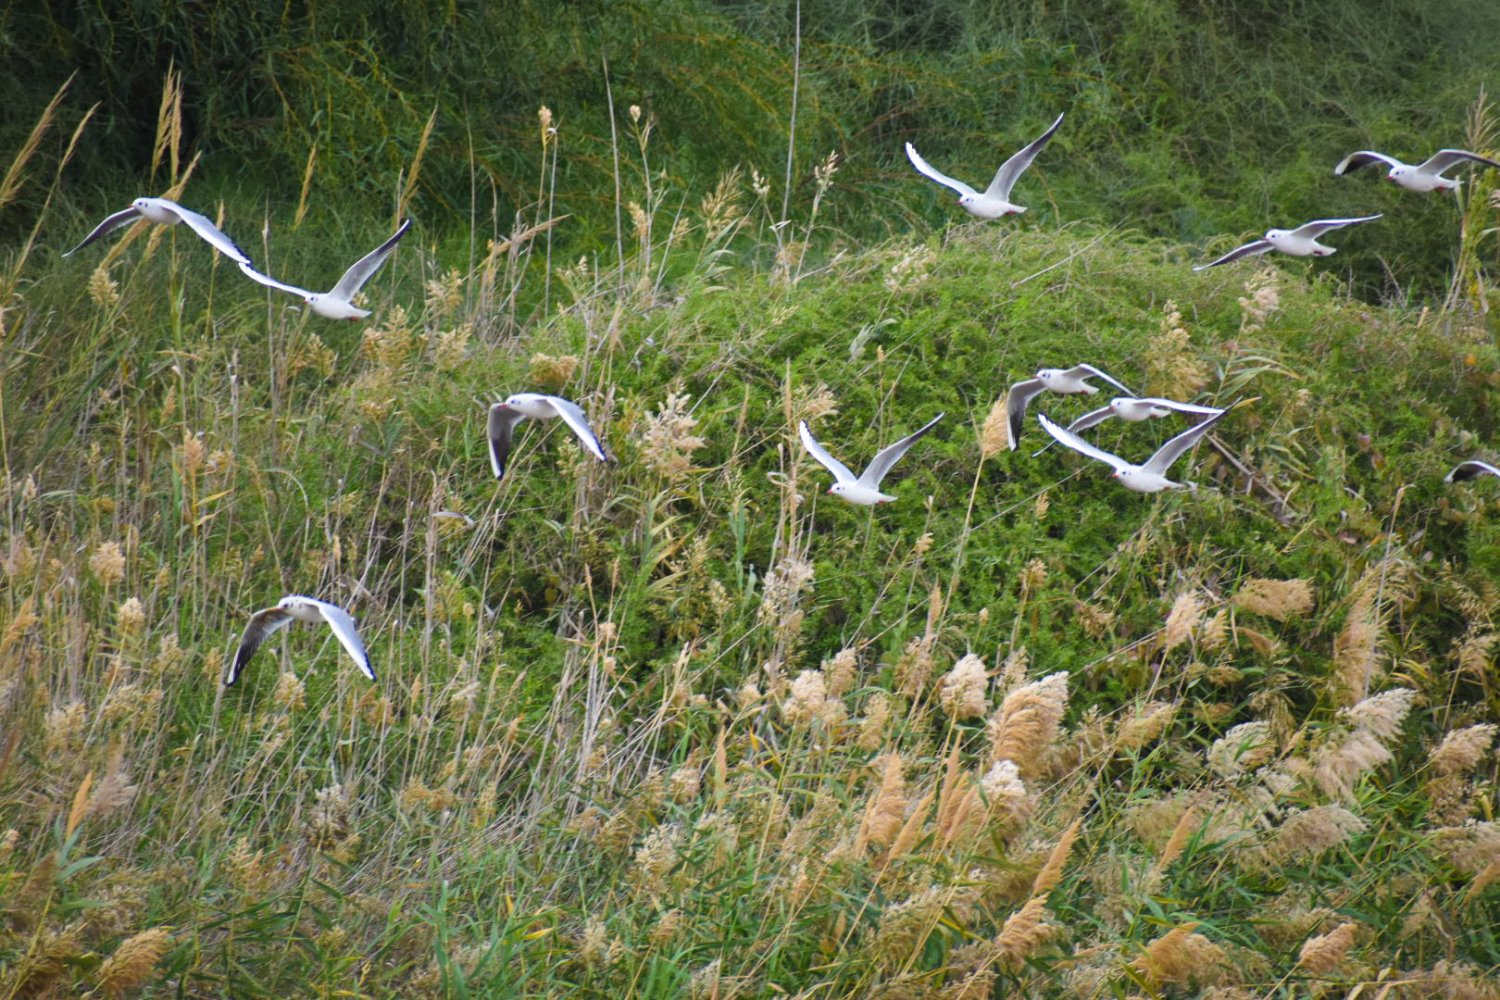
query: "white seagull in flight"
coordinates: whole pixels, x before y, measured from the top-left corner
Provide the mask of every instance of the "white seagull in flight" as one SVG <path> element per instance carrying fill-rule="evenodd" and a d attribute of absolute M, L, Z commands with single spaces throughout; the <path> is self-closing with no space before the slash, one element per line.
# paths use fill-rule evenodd
<path fill-rule="evenodd" d="M 1074 433 L 1091 428 L 1113 417 L 1117 417 L 1128 422 L 1142 422 L 1149 419 L 1160 418 L 1174 412 L 1209 417 L 1222 412 L 1222 408 L 1186 403 L 1160 398 L 1115 397 L 1105 406 L 1082 415 L 1066 426 L 1066 430 Z M 1033 457 L 1047 450 L 1054 442 L 1049 442 L 1045 447 L 1034 453 Z"/>
<path fill-rule="evenodd" d="M 1381 213 L 1370 216 L 1338 219 L 1313 220 L 1293 230 L 1275 229 L 1268 230 L 1264 237 L 1243 245 L 1206 264 L 1194 266 L 1193 271 L 1200 271 L 1234 261 L 1246 256 L 1257 255 L 1273 250 L 1299 257 L 1314 256 L 1322 257 L 1335 253 L 1335 248 L 1319 243 L 1316 238 L 1326 232 L 1354 224 L 1372 221 L 1381 218 Z"/>
<path fill-rule="evenodd" d="M 945 415 L 941 413 L 924 426 L 880 451 L 857 478 L 847 467 L 829 454 L 813 436 L 805 420 L 799 423 L 799 435 L 806 450 L 835 477 L 836 483 L 826 492 L 851 504 L 867 506 L 891 502 L 898 498 L 880 492 L 879 485 L 895 463 L 922 437 L 931 431 Z"/>
<path fill-rule="evenodd" d="M 240 262 L 242 272 L 258 283 L 302 298 L 316 315 L 333 320 L 357 320 L 370 316 L 370 311 L 353 305 L 352 300 L 387 259 L 412 225 L 408 218 L 393 235 L 378 247 L 351 266 L 329 292 L 318 293 L 280 282 L 260 272 L 247 262 Z"/>
<path fill-rule="evenodd" d="M 515 424 L 526 418 L 543 420 L 561 418 L 577 437 L 584 448 L 600 461 L 608 460 L 601 443 L 589 423 L 586 414 L 577 404 L 557 396 L 534 393 L 519 393 L 492 405 L 488 410 L 487 425 L 491 465 L 496 479 L 502 478 L 506 469 Z"/>
<path fill-rule="evenodd" d="M 910 142 L 905 143 L 905 151 L 912 165 L 926 177 L 960 193 L 958 204 L 970 214 L 981 219 L 996 219 L 1006 215 L 1023 213 L 1027 208 L 1011 203 L 1010 197 L 1013 186 L 1060 126 L 1065 115 L 1061 114 L 1043 134 L 1003 163 L 984 192 L 979 192 L 969 185 L 939 172 L 925 161 Z"/>
<path fill-rule="evenodd" d="M 1144 493 L 1155 493 L 1170 488 L 1196 488 L 1190 483 L 1177 483 L 1166 478 L 1165 472 L 1182 454 L 1195 446 L 1208 430 L 1228 413 L 1224 410 L 1168 440 L 1144 463 L 1135 465 L 1093 445 L 1041 414 L 1037 416 L 1045 430 L 1064 445 L 1086 456 L 1108 464 L 1114 468 L 1113 476 L 1129 489 Z"/>
<path fill-rule="evenodd" d="M 377 679 L 352 618 L 340 607 L 314 598 L 298 595 L 285 596 L 277 605 L 254 613 L 243 634 L 237 651 L 224 679 L 225 686 L 233 685 L 254 653 L 268 637 L 294 620 L 311 623 L 326 623 L 362 673 L 372 681 Z"/>
<path fill-rule="evenodd" d="M 1334 175 L 1339 176 L 1373 163 L 1381 163 L 1387 167 L 1386 179 L 1408 190 L 1419 192 L 1430 192 L 1436 190 L 1455 190 L 1459 185 L 1458 181 L 1442 176 L 1445 171 L 1464 163 L 1474 163 L 1484 167 L 1500 168 L 1500 162 L 1469 151 L 1454 149 L 1442 149 L 1421 164 L 1411 165 L 1379 152 L 1364 150 L 1351 153 L 1334 168 Z"/>
<path fill-rule="evenodd" d="M 1500 477 L 1500 469 L 1493 465 L 1479 460 L 1471 460 L 1460 463 L 1449 472 L 1444 481 L 1449 483 L 1465 481 L 1484 474 Z"/>
<path fill-rule="evenodd" d="M 184 223 L 197 235 L 221 252 L 242 265 L 251 264 L 251 258 L 209 219 L 170 200 L 162 198 L 141 197 L 134 200 L 130 207 L 107 217 L 79 244 L 61 256 L 69 256 L 116 228 L 139 219 L 165 225 Z"/>
<path fill-rule="evenodd" d="M 1067 369 L 1048 368 L 1039 370 L 1033 378 L 1014 383 L 1007 394 L 1007 412 L 1010 450 L 1017 450 L 1027 406 L 1034 397 L 1045 391 L 1068 395 L 1098 393 L 1098 387 L 1086 383 L 1088 378 L 1095 377 L 1105 380 L 1128 395 L 1132 395 L 1131 390 L 1098 368 L 1088 364 L 1079 364 Z"/>

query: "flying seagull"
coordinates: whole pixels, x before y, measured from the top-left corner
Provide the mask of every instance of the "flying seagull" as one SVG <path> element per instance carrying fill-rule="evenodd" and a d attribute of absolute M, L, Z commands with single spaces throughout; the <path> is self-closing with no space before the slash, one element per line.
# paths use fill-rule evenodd
<path fill-rule="evenodd" d="M 1485 462 L 1477 460 L 1471 460 L 1460 463 L 1443 480 L 1448 483 L 1465 481 L 1485 474 L 1500 477 L 1500 468 Z"/>
<path fill-rule="evenodd" d="M 248 662 L 262 643 L 271 635 L 294 620 L 312 623 L 326 623 L 362 673 L 372 681 L 377 679 L 352 618 L 340 607 L 314 598 L 298 595 L 288 595 L 272 607 L 259 611 L 252 615 L 241 638 L 238 649 L 224 680 L 226 686 L 233 685 Z"/>
<path fill-rule="evenodd" d="M 1045 132 L 1002 164 L 983 194 L 969 185 L 939 172 L 925 161 L 910 142 L 905 143 L 905 151 L 912 165 L 926 177 L 959 193 L 958 204 L 970 214 L 981 219 L 996 219 L 1006 215 L 1023 213 L 1027 208 L 1011 203 L 1010 197 L 1013 186 L 1060 126 L 1064 116 L 1060 114 Z"/>
<path fill-rule="evenodd" d="M 1228 413 L 1226 409 L 1168 440 L 1142 465 L 1134 465 L 1102 449 L 1098 448 L 1041 414 L 1037 416 L 1045 430 L 1064 445 L 1087 456 L 1110 465 L 1115 469 L 1114 477 L 1131 490 L 1144 493 L 1156 493 L 1168 488 L 1193 488 L 1193 484 L 1176 483 L 1166 478 L 1165 472 L 1182 454 L 1192 448 L 1210 428 Z"/>
<path fill-rule="evenodd" d="M 302 298 L 314 313 L 324 318 L 334 320 L 357 320 L 370 316 L 370 311 L 353 305 L 352 300 L 392 253 L 398 243 L 411 227 L 411 220 L 407 219 L 390 238 L 350 267 L 329 292 L 317 293 L 278 281 L 258 271 L 247 261 L 240 263 L 241 271 L 258 283 Z"/>
<path fill-rule="evenodd" d="M 1317 237 L 1328 231 L 1381 218 L 1381 213 L 1372 216 L 1338 219 L 1315 220 L 1292 230 L 1274 229 L 1268 230 L 1264 237 L 1241 246 L 1206 264 L 1194 266 L 1193 271 L 1200 271 L 1237 260 L 1246 256 L 1263 254 L 1273 249 L 1294 256 L 1327 256 L 1335 253 L 1335 248 L 1317 242 Z"/>
<path fill-rule="evenodd" d="M 1079 364 L 1067 369 L 1048 368 L 1039 370 L 1033 378 L 1014 383 L 1010 388 L 1007 397 L 1007 410 L 1010 450 L 1017 450 L 1027 406 L 1034 397 L 1045 391 L 1068 395 L 1098 393 L 1098 388 L 1087 383 L 1086 379 L 1096 377 L 1105 380 L 1127 394 L 1133 396 L 1130 389 L 1101 370 L 1089 364 Z"/>
<path fill-rule="evenodd" d="M 931 431 L 945 415 L 941 413 L 916 431 L 881 450 L 857 478 L 844 464 L 831 456 L 813 436 L 805 420 L 799 423 L 799 435 L 806 450 L 835 477 L 836 482 L 827 492 L 851 504 L 867 506 L 891 502 L 898 498 L 880 492 L 879 485 L 895 463 L 922 437 Z"/>
<path fill-rule="evenodd" d="M 533 393 L 513 394 L 502 402 L 495 403 L 489 408 L 487 423 L 491 464 L 496 479 L 502 478 L 506 469 L 514 427 L 520 421 L 527 418 L 543 420 L 560 417 L 578 438 L 583 447 L 602 462 L 608 460 L 601 443 L 592 429 L 584 412 L 577 404 L 557 396 Z"/>
<path fill-rule="evenodd" d="M 1222 412 L 1221 408 L 1200 405 L 1159 398 L 1116 397 L 1107 405 L 1080 416 L 1067 426 L 1066 430 L 1075 433 L 1095 426 L 1114 416 L 1129 422 L 1141 422 L 1149 419 L 1163 417 L 1173 412 L 1209 417 Z M 1035 453 L 1034 457 L 1051 447 L 1054 442 L 1050 442 Z"/>
<path fill-rule="evenodd" d="M 1442 149 L 1425 161 L 1416 165 L 1407 164 L 1390 156 L 1377 152 L 1365 150 L 1349 154 L 1334 169 L 1334 175 L 1339 176 L 1377 162 L 1389 167 L 1385 178 L 1408 190 L 1419 192 L 1429 192 L 1435 190 L 1455 190 L 1459 185 L 1458 181 L 1442 176 L 1444 172 L 1458 165 L 1469 162 L 1492 168 L 1500 168 L 1500 162 L 1469 151 L 1454 149 Z"/>
<path fill-rule="evenodd" d="M 222 253 L 244 266 L 251 264 L 251 258 L 209 219 L 170 200 L 162 198 L 141 197 L 134 200 L 130 207 L 107 217 L 79 244 L 61 256 L 69 256 L 122 225 L 141 219 L 164 225 L 186 224 L 200 237 Z"/>

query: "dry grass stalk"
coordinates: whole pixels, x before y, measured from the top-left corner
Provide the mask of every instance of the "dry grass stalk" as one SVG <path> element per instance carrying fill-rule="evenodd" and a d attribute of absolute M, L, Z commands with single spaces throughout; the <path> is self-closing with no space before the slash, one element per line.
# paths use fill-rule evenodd
<path fill-rule="evenodd" d="M 1190 591 L 1185 591 L 1176 598 L 1165 622 L 1163 637 L 1163 650 L 1169 651 L 1186 642 L 1192 637 L 1194 630 L 1201 620 L 1203 612 L 1203 606 L 1197 595 Z"/>
<path fill-rule="evenodd" d="M 1059 672 L 1018 688 L 1008 694 L 987 725 L 992 757 L 997 760 L 1009 759 L 1015 762 L 1024 776 L 1036 775 L 1043 769 L 1047 752 L 1057 738 L 1059 725 L 1066 708 L 1068 695 L 1068 672 Z"/>
<path fill-rule="evenodd" d="M 988 458 L 1007 450 L 1010 444 L 1008 409 L 1008 393 L 996 399 L 981 427 L 979 439 L 982 458 Z"/>
<path fill-rule="evenodd" d="M 155 927 L 127 938 L 101 965 L 98 972 L 98 991 L 106 997 L 118 997 L 129 991 L 145 985 L 149 980 L 157 964 L 171 947 L 171 933 L 166 927 Z"/>
<path fill-rule="evenodd" d="M 44 109 L 14 157 L 4 176 L 0 181 L 0 209 L 13 200 L 24 182 L 24 171 L 53 122 L 57 110 L 72 80 L 71 75 L 56 92 Z"/>
<path fill-rule="evenodd" d="M 1244 583 L 1233 599 L 1234 607 L 1278 621 L 1284 621 L 1289 618 L 1306 616 L 1315 607 L 1315 598 L 1309 581 L 1305 579 L 1279 580 L 1263 578 L 1251 578 Z"/>
<path fill-rule="evenodd" d="M 1023 906 L 1008 917 L 994 941 L 994 961 L 1009 972 L 1018 969 L 1027 957 L 1056 932 L 1057 928 L 1044 922 L 1045 910 L 1048 897 L 1045 892 L 1031 897 Z"/>
<path fill-rule="evenodd" d="M 882 847 L 892 843 L 902 828 L 907 804 L 902 758 L 896 753 L 887 753 L 876 759 L 875 763 L 881 767 L 881 783 L 868 802 L 856 838 L 856 851 L 862 853 L 867 843 Z"/>
<path fill-rule="evenodd" d="M 1270 722 L 1256 720 L 1234 726 L 1213 743 L 1206 756 L 1210 769 L 1226 779 L 1250 772 L 1268 761 L 1276 751 L 1276 743 Z"/>
<path fill-rule="evenodd" d="M 1149 944 L 1144 953 L 1131 964 L 1152 982 L 1159 985 L 1176 984 L 1183 985 L 1215 983 L 1222 977 L 1227 958 L 1223 949 L 1195 931 L 1197 923 L 1190 923 L 1174 929 Z"/>
<path fill-rule="evenodd" d="M 1033 880 L 1032 889 L 1032 897 L 1039 897 L 1051 892 L 1059 882 L 1073 845 L 1081 829 L 1082 819 L 1078 817 L 1067 827 L 1049 853 L 1048 858 Z"/>
<path fill-rule="evenodd" d="M 1355 941 L 1355 935 L 1359 925 L 1352 922 L 1343 922 L 1327 933 L 1310 938 L 1301 946 L 1297 966 L 1316 975 L 1325 975 L 1334 971 L 1343 961 Z"/>
<path fill-rule="evenodd" d="M 958 661 L 949 673 L 943 677 L 939 691 L 939 702 L 945 713 L 955 721 L 984 716 L 988 708 L 986 693 L 988 685 L 988 675 L 983 659 L 969 653 Z"/>

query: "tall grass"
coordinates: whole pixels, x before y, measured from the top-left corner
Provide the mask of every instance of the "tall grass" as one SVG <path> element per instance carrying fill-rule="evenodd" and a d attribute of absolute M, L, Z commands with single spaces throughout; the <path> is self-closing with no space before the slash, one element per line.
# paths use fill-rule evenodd
<path fill-rule="evenodd" d="M 1445 488 L 1441 474 L 1495 437 L 1497 349 L 1471 306 L 1432 313 L 1364 304 L 1300 264 L 1190 274 L 1182 245 L 1111 226 L 956 226 L 938 240 L 912 234 L 857 250 L 841 245 L 842 162 L 794 193 L 786 227 L 758 170 L 661 180 L 655 166 L 677 123 L 644 110 L 628 133 L 620 196 L 640 212 L 624 256 L 545 257 L 537 242 L 558 223 L 535 189 L 471 265 L 423 227 L 368 288 L 371 322 L 330 326 L 243 281 L 195 240 L 150 228 L 61 262 L 12 250 L 5 317 L 0 565 L 0 996 L 139 994 L 1041 996 L 1492 995 L 1496 970 L 1494 632 L 1500 512 L 1485 481 Z M 1130 383 L 1201 399 L 1258 398 L 1221 425 L 1224 451 L 1197 456 L 1198 493 L 1144 499 L 1067 454 L 1000 450 L 978 436 L 1003 387 L 1045 363 L 1088 359 Z M 805 419 L 838 453 L 865 456 L 939 406 L 951 417 L 896 469 L 896 503 L 873 512 L 834 504 L 794 430 Z M 356 615 L 382 681 L 366 683 L 326 632 L 297 625 L 263 648 L 235 689 L 219 682 L 248 614 L 293 591 L 337 601 Z M 503 482 L 489 476 L 481 421 L 489 397 L 519 390 L 558 392 L 584 404 L 615 460 L 598 464 L 559 426 L 525 426 Z M 389 229 L 311 207 L 298 230 L 281 233 L 296 179 L 325 176 L 307 147 L 264 231 L 292 275 L 342 259 Z M 430 171 L 438 146 L 415 144 L 379 196 L 393 207 Z M 1126 454 L 1152 447 L 1170 428 L 1103 425 L 1100 442 Z M 572 131 L 533 175 L 543 197 L 575 167 Z M 226 200 L 224 226 L 238 234 L 261 209 Z M 204 205 L 190 158 L 179 154 L 181 197 Z M 66 232 L 74 219 L 44 202 L 36 226 Z"/>

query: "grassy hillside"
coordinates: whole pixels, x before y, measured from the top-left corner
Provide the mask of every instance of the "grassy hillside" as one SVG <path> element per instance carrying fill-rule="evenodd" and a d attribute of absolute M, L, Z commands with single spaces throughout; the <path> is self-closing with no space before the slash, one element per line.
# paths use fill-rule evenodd
<path fill-rule="evenodd" d="M 503 996 L 1339 996 L 1389 983 L 1404 996 L 1493 996 L 1500 951 L 1493 806 L 1500 506 L 1493 481 L 1445 487 L 1444 472 L 1495 440 L 1500 381 L 1477 268 L 1445 310 L 1358 302 L 1326 262 L 1254 262 L 1194 275 L 1189 248 L 1126 228 L 1045 221 L 914 230 L 864 246 L 823 227 L 843 194 L 826 168 L 782 228 L 776 195 L 743 173 L 688 188 L 682 205 L 631 217 L 625 256 L 546 257 L 548 229 L 462 250 L 441 231 L 417 230 L 369 288 L 369 323 L 328 325 L 247 281 L 184 232 L 146 229 L 60 260 L 46 246 L 15 249 L 6 262 L 0 753 L 0 996 Z M 1203 488 L 1151 498 L 1122 491 L 1099 466 L 1043 444 L 1034 422 L 1014 453 L 996 437 L 993 409 L 1013 380 L 1077 360 L 1095 363 L 1138 390 L 1239 406 L 1181 472 Z M 296 625 L 265 646 L 235 689 L 218 682 L 249 613 L 295 591 L 342 603 L 357 616 L 381 681 L 361 679 L 327 632 Z M 487 401 L 514 391 L 554 391 L 583 401 L 615 461 L 597 464 L 557 425 L 523 425 L 506 479 L 489 475 L 482 424 Z M 389 230 L 379 221 L 343 234 L 281 218 L 258 244 L 254 205 L 227 202 L 224 225 L 274 268 L 322 281 Z M 795 438 L 799 419 L 852 466 L 940 411 L 947 415 L 887 481 L 899 502 L 872 511 L 839 505 Z M 1101 425 L 1103 447 L 1145 454 L 1176 425 Z M 1089 401 L 1044 397 L 1036 406 L 1064 420 Z M 1471 198 L 1470 232 L 1495 225 L 1494 210 Z M 63 210 L 39 230 L 82 230 Z M 1378 246 L 1373 227 L 1340 245 Z"/>

